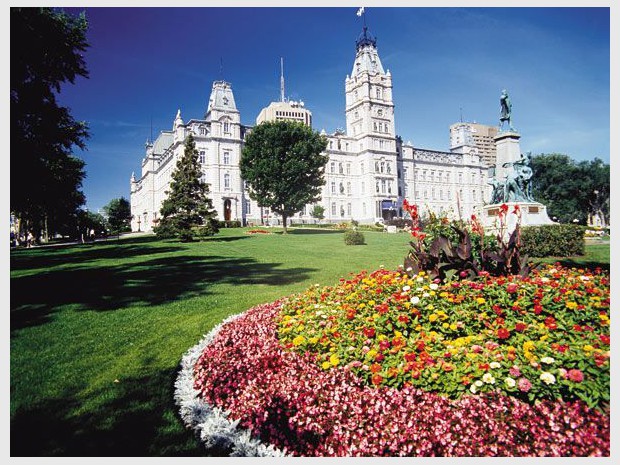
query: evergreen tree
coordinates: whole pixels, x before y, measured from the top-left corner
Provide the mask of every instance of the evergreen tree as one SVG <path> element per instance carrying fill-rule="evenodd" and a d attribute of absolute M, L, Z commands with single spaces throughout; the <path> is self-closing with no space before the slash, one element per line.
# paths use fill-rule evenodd
<path fill-rule="evenodd" d="M 218 232 L 216 213 L 208 196 L 209 192 L 208 185 L 203 181 L 198 152 L 192 135 L 190 134 L 185 143 L 184 153 L 177 162 L 171 177 L 170 191 L 165 192 L 169 195 L 163 202 L 160 212 L 161 218 L 158 226 L 154 228 L 155 233 L 161 237 L 177 237 L 182 241 L 191 241 L 195 233 L 199 235 L 212 235 Z"/>
<path fill-rule="evenodd" d="M 53 8 L 10 8 L 10 38 L 11 54 L 10 79 L 11 83 L 10 104 L 11 111 L 10 188 L 10 209 L 19 220 L 22 230 L 29 229 L 38 237 L 44 229 L 50 232 L 75 233 L 79 209 L 86 201 L 81 189 L 85 174 L 83 161 L 71 154 L 73 146 L 85 149 L 85 139 L 89 137 L 86 123 L 74 121 L 69 109 L 58 105 L 56 97 L 63 83 L 73 83 L 78 76 L 89 77 L 82 54 L 88 46 L 86 39 L 87 22 L 84 15 L 73 17 Z"/>
<path fill-rule="evenodd" d="M 129 201 L 123 197 L 111 200 L 103 209 L 107 217 L 107 223 L 111 233 L 114 234 L 130 231 L 131 228 L 130 224 L 132 215 L 131 214 L 131 209 Z"/>
<path fill-rule="evenodd" d="M 240 162 L 241 176 L 250 186 L 250 197 L 258 202 L 260 206 L 269 207 L 273 211 L 282 216 L 285 234 L 287 231 L 287 219 L 302 209 L 306 205 L 320 200 L 320 192 L 324 182 L 324 170 L 329 156 L 323 152 L 327 146 L 327 139 L 302 123 L 287 121 L 263 122 L 255 127 L 246 138 Z"/>

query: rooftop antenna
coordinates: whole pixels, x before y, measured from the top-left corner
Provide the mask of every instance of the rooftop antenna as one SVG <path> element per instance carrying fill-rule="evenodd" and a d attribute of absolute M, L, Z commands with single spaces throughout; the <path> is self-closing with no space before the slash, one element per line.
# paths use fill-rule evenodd
<path fill-rule="evenodd" d="M 279 101 L 284 102 L 285 100 L 285 86 L 284 82 L 283 65 L 283 59 L 281 56 L 281 68 L 280 87 L 280 96 L 281 100 Z"/>
<path fill-rule="evenodd" d="M 153 125 L 152 116 L 151 114 L 150 121 L 150 138 L 151 144 L 153 141 Z"/>
<path fill-rule="evenodd" d="M 463 116 L 462 107 L 460 107 L 460 121 L 462 124 L 463 120 Z"/>

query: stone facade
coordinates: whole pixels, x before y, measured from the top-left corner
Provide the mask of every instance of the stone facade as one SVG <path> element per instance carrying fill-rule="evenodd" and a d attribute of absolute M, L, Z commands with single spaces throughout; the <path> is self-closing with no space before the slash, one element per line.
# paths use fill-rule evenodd
<path fill-rule="evenodd" d="M 383 68 L 374 37 L 365 29 L 356 42 L 356 52 L 351 74 L 345 78 L 345 108 L 346 130 L 338 129 L 331 134 L 321 131 L 328 140 L 327 152 L 329 156 L 320 204 L 325 208 L 325 221 L 334 222 L 357 220 L 363 223 L 372 223 L 403 215 L 402 200 L 418 204 L 422 214 L 429 211 L 442 212 L 454 218 L 467 218 L 480 209 L 491 192 L 487 181 L 488 168 L 475 151 L 460 152 L 456 151 L 446 152 L 416 148 L 409 142 L 405 143 L 395 133 L 395 120 L 391 72 Z M 163 131 L 153 143 L 147 143 L 139 180 L 132 174 L 131 183 L 132 231 L 149 231 L 156 224 L 159 211 L 177 159 L 183 152 L 183 140 L 191 131 L 194 135 L 204 169 L 205 180 L 210 184 L 210 196 L 221 220 L 238 220 L 245 224 L 280 224 L 279 219 L 250 199 L 240 176 L 239 162 L 245 134 L 252 129 L 241 124 L 230 84 L 217 80 L 213 86 L 205 119 L 183 122 L 179 110 L 171 131 Z M 260 121 L 277 119 L 283 102 L 275 102 L 259 114 Z M 311 204 L 290 219 L 294 223 L 310 223 L 316 221 L 310 216 Z M 298 113 L 300 118 L 311 122 L 311 113 L 300 106 L 283 109 Z"/>

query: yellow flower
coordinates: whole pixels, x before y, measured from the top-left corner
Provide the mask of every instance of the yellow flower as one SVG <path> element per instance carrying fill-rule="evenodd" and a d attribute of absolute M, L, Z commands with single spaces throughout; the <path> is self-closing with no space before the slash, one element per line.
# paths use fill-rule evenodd
<path fill-rule="evenodd" d="M 329 369 L 331 367 L 331 363 L 328 361 L 324 361 L 322 364 L 322 368 L 325 370 Z"/>
<path fill-rule="evenodd" d="M 337 366 L 339 363 L 340 362 L 338 357 L 336 354 L 332 354 L 330 357 L 330 364 L 333 366 Z"/>
<path fill-rule="evenodd" d="M 588 344 L 586 345 L 584 345 L 583 348 L 584 352 L 590 352 L 594 350 L 594 347 Z"/>
<path fill-rule="evenodd" d="M 454 323 L 453 323 L 449 325 L 449 327 L 452 331 L 456 331 L 458 328 L 458 326 Z"/>
<path fill-rule="evenodd" d="M 377 303 L 373 300 L 370 300 L 368 303 L 369 306 L 373 306 Z"/>
<path fill-rule="evenodd" d="M 433 313 L 434 314 L 429 315 L 429 317 L 428 317 L 430 322 L 434 322 L 438 319 L 438 315 Z"/>
<path fill-rule="evenodd" d="M 442 328 L 447 329 L 448 329 L 450 325 L 447 323 L 443 323 L 442 326 Z"/>
<path fill-rule="evenodd" d="M 544 340 L 548 339 L 549 335 L 547 334 L 542 335 L 539 339 L 539 341 L 546 341 Z"/>
<path fill-rule="evenodd" d="M 364 303 L 360 303 L 358 306 L 358 308 L 363 309 L 361 308 L 365 308 L 366 304 Z"/>
<path fill-rule="evenodd" d="M 305 337 L 301 335 L 300 335 L 296 337 L 292 341 L 295 346 L 298 346 L 304 343 L 305 341 Z"/>
<path fill-rule="evenodd" d="M 577 308 L 577 303 L 572 301 L 568 301 L 570 302 L 566 302 L 566 304 L 565 304 L 568 309 L 573 310 Z"/>
<path fill-rule="evenodd" d="M 440 297 L 445 298 L 449 296 L 449 293 L 445 291 L 444 291 L 439 294 Z"/>
<path fill-rule="evenodd" d="M 319 338 L 315 336 L 316 337 L 311 337 L 309 340 L 310 343 L 312 344 L 316 344 L 319 340 Z"/>
<path fill-rule="evenodd" d="M 431 304 L 427 305 L 426 309 L 431 310 L 435 309 L 433 308 L 435 307 Z"/>
<path fill-rule="evenodd" d="M 377 351 L 374 349 L 372 349 L 368 351 L 366 355 L 366 358 L 373 359 L 377 355 Z"/>
<path fill-rule="evenodd" d="M 396 338 L 401 338 L 402 336 L 402 332 L 401 332 L 397 330 L 393 332 L 395 333 L 394 334 Z"/>
<path fill-rule="evenodd" d="M 476 300 L 476 302 L 480 305 L 485 303 L 487 301 L 484 298 L 480 297 L 479 296 Z"/>

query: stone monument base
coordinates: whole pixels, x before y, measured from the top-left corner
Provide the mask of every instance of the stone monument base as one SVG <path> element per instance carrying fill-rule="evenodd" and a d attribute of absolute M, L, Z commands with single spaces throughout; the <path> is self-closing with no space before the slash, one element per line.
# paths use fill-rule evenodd
<path fill-rule="evenodd" d="M 546 206 L 537 202 L 506 202 L 508 210 L 505 221 L 506 232 L 510 233 L 515 229 L 519 216 L 513 213 L 517 204 L 521 213 L 521 219 L 520 221 L 521 227 L 528 226 L 549 225 L 556 224 L 549 217 L 547 213 Z M 498 232 L 499 228 L 499 214 L 501 204 L 494 204 L 490 205 L 486 205 L 482 208 L 481 221 L 487 231 L 494 232 Z"/>

